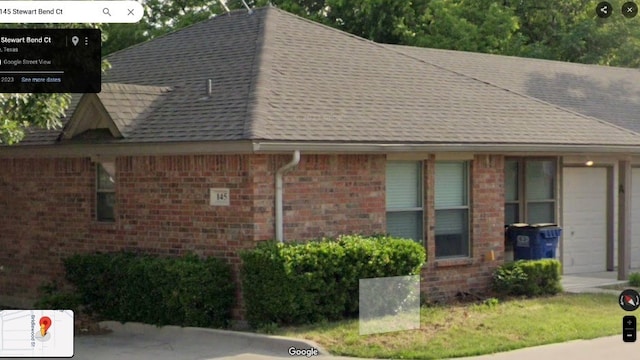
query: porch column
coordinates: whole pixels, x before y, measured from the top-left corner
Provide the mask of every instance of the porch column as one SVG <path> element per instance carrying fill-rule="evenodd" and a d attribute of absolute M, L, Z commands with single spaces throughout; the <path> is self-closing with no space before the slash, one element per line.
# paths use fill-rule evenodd
<path fill-rule="evenodd" d="M 631 212 L 631 197 L 632 199 L 631 176 L 632 172 L 630 158 L 619 161 L 618 213 L 618 280 L 628 280 L 631 258 L 631 227 L 632 223 Z"/>
<path fill-rule="evenodd" d="M 615 214 L 615 201 L 617 194 L 618 184 L 615 183 L 614 171 L 615 167 L 610 165 L 607 169 L 607 215 L 606 250 L 606 267 L 607 271 L 615 271 L 615 242 L 616 237 L 614 225 L 616 223 Z"/>

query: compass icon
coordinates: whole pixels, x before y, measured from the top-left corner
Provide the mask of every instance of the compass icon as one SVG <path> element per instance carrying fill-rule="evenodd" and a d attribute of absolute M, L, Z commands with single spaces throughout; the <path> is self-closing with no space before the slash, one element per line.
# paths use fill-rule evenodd
<path fill-rule="evenodd" d="M 628 311 L 634 311 L 640 307 L 640 294 L 636 291 L 632 289 L 626 289 L 620 294 L 619 299 L 619 304 L 623 310 Z"/>

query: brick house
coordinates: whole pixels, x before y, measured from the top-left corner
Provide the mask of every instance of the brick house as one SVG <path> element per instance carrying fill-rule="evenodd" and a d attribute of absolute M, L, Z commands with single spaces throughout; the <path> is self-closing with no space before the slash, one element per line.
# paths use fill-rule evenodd
<path fill-rule="evenodd" d="M 564 184 L 560 173 L 564 158 L 607 154 L 620 165 L 622 185 L 628 185 L 631 156 L 640 152 L 640 137 L 635 132 L 438 65 L 394 47 L 378 44 L 305 20 L 271 7 L 252 12 L 236 11 L 110 55 L 111 69 L 103 80 L 102 93 L 75 95 L 62 131 L 32 130 L 20 145 L 0 148 L 0 262 L 0 305 L 30 306 L 40 284 L 62 277 L 61 259 L 76 252 L 132 250 L 175 255 L 187 252 L 224 257 L 239 270 L 237 251 L 267 239 L 303 240 L 346 233 L 389 233 L 423 242 L 429 259 L 423 271 L 422 288 L 433 299 L 447 298 L 461 291 L 478 292 L 486 291 L 492 271 L 505 260 L 504 224 L 513 213 L 529 222 L 562 222 Z M 617 214 L 623 225 L 631 211 L 623 208 Z M 623 235 L 621 253 L 631 241 Z"/>

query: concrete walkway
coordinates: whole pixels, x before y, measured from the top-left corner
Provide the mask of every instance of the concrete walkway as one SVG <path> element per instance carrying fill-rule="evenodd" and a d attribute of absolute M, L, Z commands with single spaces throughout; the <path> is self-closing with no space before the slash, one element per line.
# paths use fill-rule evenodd
<path fill-rule="evenodd" d="M 620 294 L 621 291 L 609 289 L 601 289 L 602 286 L 621 284 L 627 283 L 627 281 L 623 281 L 617 280 L 617 272 L 612 271 L 610 272 L 604 272 L 569 275 L 562 275 L 561 283 L 565 292 L 574 293 L 603 293 Z"/>
<path fill-rule="evenodd" d="M 621 335 L 588 340 L 580 340 L 527 348 L 506 352 L 475 357 L 461 358 L 455 360 L 567 360 L 572 359 L 587 360 L 618 359 L 637 359 L 640 351 L 640 343 L 624 343 Z"/>

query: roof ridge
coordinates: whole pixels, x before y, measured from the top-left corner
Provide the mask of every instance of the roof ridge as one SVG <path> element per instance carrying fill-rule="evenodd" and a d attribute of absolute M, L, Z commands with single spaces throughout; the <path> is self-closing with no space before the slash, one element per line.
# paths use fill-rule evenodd
<path fill-rule="evenodd" d="M 302 21 L 307 22 L 316 26 L 322 27 L 332 31 L 337 32 L 345 36 L 353 38 L 361 41 L 379 45 L 381 44 L 371 40 L 355 35 L 343 30 L 335 28 L 325 24 L 302 17 L 296 14 L 291 13 L 281 9 L 276 6 L 270 6 L 268 7 L 263 7 L 258 9 L 271 9 L 276 11 L 281 14 L 291 17 L 295 18 Z"/>
<path fill-rule="evenodd" d="M 392 47 L 401 48 L 416 48 L 445 53 L 465 53 L 483 56 L 507 58 L 512 59 L 517 59 L 517 61 L 542 62 L 550 62 L 556 64 L 561 64 L 571 66 L 576 66 L 592 68 L 594 67 L 601 68 L 606 68 L 611 70 L 629 72 L 627 71 L 639 72 L 640 68 L 627 67 L 607 65 L 576 62 L 530 57 L 489 53 L 461 50 L 434 48 L 397 44 L 384 44 Z"/>
<path fill-rule="evenodd" d="M 636 136 L 640 136 L 640 133 L 631 130 L 614 124 L 610 122 L 591 116 L 554 104 L 548 102 L 532 96 L 524 94 L 514 90 L 506 88 L 486 80 L 480 79 L 470 75 L 436 64 L 414 56 L 394 49 L 393 47 L 398 47 L 398 45 L 376 43 L 391 51 L 415 60 L 422 63 L 428 64 L 437 68 L 477 81 L 522 97 L 557 109 L 583 118 L 598 122 L 602 124 L 628 133 Z M 416 49 L 421 47 L 412 47 Z"/>
<path fill-rule="evenodd" d="M 234 9 L 227 13 L 219 14 L 215 14 L 211 17 L 207 19 L 190 24 L 184 27 L 172 30 L 168 32 L 144 41 L 113 52 L 103 57 L 104 58 L 108 58 L 116 54 L 132 49 L 142 46 L 157 39 L 160 39 L 188 29 L 197 26 L 206 26 L 203 24 L 213 21 L 217 18 L 221 16 L 229 16 L 248 12 L 244 7 L 240 9 Z M 274 7 L 270 6 L 266 6 L 253 9 L 252 8 L 252 12 L 261 12 Z"/>
<path fill-rule="evenodd" d="M 248 91 L 249 97 L 245 109 L 246 114 L 243 129 L 243 136 L 249 139 L 254 139 L 259 138 L 260 123 L 265 121 L 259 116 L 262 88 L 261 83 L 269 78 L 263 72 L 262 66 L 264 62 L 265 53 L 269 48 L 264 45 L 269 40 L 266 35 L 267 19 L 269 15 L 269 9 L 273 9 L 273 7 L 263 7 L 256 10 L 265 13 L 258 20 L 258 33 L 256 39 L 255 50 L 253 54 L 252 65 L 250 77 L 251 78 Z"/>
<path fill-rule="evenodd" d="M 147 85 L 134 84 L 117 82 L 106 82 L 102 84 L 104 91 L 104 87 L 120 87 L 132 89 L 137 89 L 142 90 L 146 89 L 151 90 L 156 90 L 162 92 L 168 92 L 173 90 L 173 87 L 169 86 Z"/>

